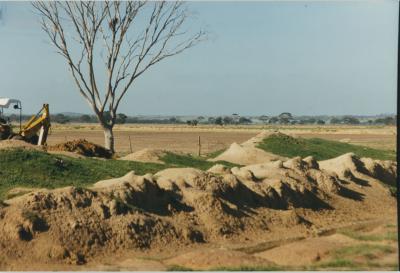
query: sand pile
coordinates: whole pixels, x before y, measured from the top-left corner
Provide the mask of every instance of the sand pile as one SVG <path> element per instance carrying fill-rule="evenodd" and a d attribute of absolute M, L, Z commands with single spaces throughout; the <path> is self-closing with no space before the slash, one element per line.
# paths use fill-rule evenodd
<path fill-rule="evenodd" d="M 320 168 L 325 170 L 330 171 L 335 173 L 341 177 L 346 177 L 352 174 L 352 172 L 366 173 L 367 171 L 364 166 L 363 162 L 353 153 L 348 153 L 332 159 L 321 161 L 319 161 L 319 164 Z"/>
<path fill-rule="evenodd" d="M 38 150 L 42 151 L 45 149 L 41 146 L 39 146 L 28 143 L 22 140 L 18 140 L 11 139 L 7 140 L 0 140 L 0 150 L 3 149 L 17 148 L 33 150 Z"/>
<path fill-rule="evenodd" d="M 229 168 L 224 165 L 220 164 L 217 164 L 213 166 L 209 169 L 207 171 L 211 173 L 218 174 L 230 174 L 232 173 L 230 169 L 231 168 Z"/>
<path fill-rule="evenodd" d="M 397 162 L 391 161 L 374 160 L 370 158 L 360 158 L 352 153 L 348 153 L 341 156 L 332 159 L 321 161 L 319 163 L 320 168 L 326 171 L 334 173 L 343 179 L 349 178 L 352 179 L 359 178 L 368 180 L 368 177 L 372 177 L 385 183 L 391 185 L 396 186 L 397 166 Z M 363 181 L 358 181 L 361 183 Z"/>
<path fill-rule="evenodd" d="M 349 166 L 337 163 L 343 160 L 339 158 L 330 162 L 317 162 L 310 157 L 304 159 L 297 157 L 292 159 L 250 165 L 245 167 L 228 169 L 217 165 L 206 171 L 190 168 L 174 168 L 166 169 L 155 174 L 137 175 L 132 171 L 120 178 L 100 181 L 88 189 L 70 187 L 53 190 L 40 190 L 7 200 L 0 208 L 0 254 L 4 261 L 16 259 L 20 262 L 35 260 L 44 263 L 68 263 L 81 264 L 99 255 L 110 255 L 120 251 L 136 249 L 141 250 L 175 248 L 185 245 L 231 239 L 235 241 L 246 236 L 265 236 L 270 230 L 281 229 L 307 233 L 326 222 L 326 217 L 331 216 L 333 223 L 343 221 L 344 217 L 348 217 L 352 220 L 362 211 L 367 218 L 373 213 L 381 213 L 389 207 L 395 206 L 395 199 L 386 192 L 371 175 L 370 180 L 370 188 L 358 189 L 357 181 L 348 176 L 343 180 L 336 174 L 319 167 L 320 164 L 326 168 L 335 164 L 344 170 Z M 360 162 L 352 160 L 352 164 L 356 167 Z M 346 160 L 355 158 L 346 155 Z"/>
<path fill-rule="evenodd" d="M 388 160 L 385 161 L 381 160 L 374 160 L 370 158 L 361 158 L 362 163 L 364 164 L 364 168 L 368 171 L 367 175 L 369 175 L 388 184 L 392 185 L 396 185 L 397 175 L 397 162 Z"/>
<path fill-rule="evenodd" d="M 118 159 L 123 160 L 125 160 L 142 162 L 157 163 L 165 163 L 159 158 L 162 158 L 166 153 L 166 151 L 157 149 L 147 149 L 147 148 L 127 155 Z"/>
<path fill-rule="evenodd" d="M 248 146 L 255 147 L 266 138 L 272 134 L 276 133 L 275 132 L 264 130 L 255 136 L 249 139 L 241 144 L 243 146 Z"/>
<path fill-rule="evenodd" d="M 67 142 L 58 144 L 51 146 L 48 147 L 48 151 L 52 151 L 71 152 L 79 154 L 84 156 L 91 157 L 110 158 L 113 156 L 112 155 L 109 150 L 108 150 L 101 146 L 90 142 L 84 139 L 80 139 L 76 140 L 70 141 Z"/>
<path fill-rule="evenodd" d="M 282 160 L 286 159 L 286 158 L 270 153 L 258 148 L 253 147 L 249 145 L 241 145 L 234 142 L 228 149 L 218 156 L 209 161 L 225 161 L 241 165 L 245 165 L 262 163 L 267 162 L 278 160 Z"/>

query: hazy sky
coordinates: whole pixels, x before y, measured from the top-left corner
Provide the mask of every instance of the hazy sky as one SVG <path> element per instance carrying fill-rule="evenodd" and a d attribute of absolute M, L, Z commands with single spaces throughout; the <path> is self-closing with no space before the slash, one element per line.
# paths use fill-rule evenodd
<path fill-rule="evenodd" d="M 367 114 L 394 113 L 396 109 L 397 35 L 398 13 L 398 1 L 392 0 L 346 2 L 342 1 L 270 2 L 190 2 L 186 5 L 197 15 L 196 24 L 206 27 L 210 34 L 210 39 L 181 55 L 168 59 L 151 69 L 139 79 L 129 92 L 119 111 L 131 115 L 220 115 L 236 113 L 243 115 L 272 115 L 288 111 L 296 115 L 329 114 Z M 0 97 L 14 97 L 22 100 L 25 114 L 36 112 L 44 102 L 49 102 L 52 112 L 71 112 L 90 113 L 89 108 L 73 84 L 64 59 L 56 53 L 37 23 L 38 17 L 34 14 L 30 3 L 0 2 L 1 11 L 0 30 Z"/>

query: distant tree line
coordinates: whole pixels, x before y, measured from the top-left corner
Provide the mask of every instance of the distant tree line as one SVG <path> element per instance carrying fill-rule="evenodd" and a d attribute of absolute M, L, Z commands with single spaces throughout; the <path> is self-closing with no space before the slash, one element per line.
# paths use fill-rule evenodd
<path fill-rule="evenodd" d="M 353 116 L 331 117 L 324 120 L 314 117 L 294 117 L 291 113 L 285 112 L 277 116 L 268 116 L 264 115 L 252 118 L 240 116 L 236 114 L 228 116 L 205 117 L 199 116 L 193 119 L 185 120 L 178 117 L 158 118 L 150 118 L 128 116 L 122 113 L 117 113 L 116 124 L 186 124 L 190 126 L 196 126 L 199 124 L 211 124 L 223 126 L 226 125 L 245 125 L 254 123 L 291 125 L 298 124 L 317 124 L 315 125 L 331 124 L 360 125 L 358 124 L 371 125 L 397 125 L 397 115 L 393 116 L 381 117 L 373 119 L 363 120 Z M 73 123 L 97 123 L 97 117 L 94 115 L 82 114 L 84 115 L 71 115 L 59 113 L 51 115 L 51 122 L 62 124 Z M 19 122 L 19 115 L 15 114 L 5 115 L 11 122 Z M 26 122 L 32 115 L 22 115 L 22 120 Z M 106 112 L 105 115 L 106 118 L 111 118 L 110 114 Z"/>
<path fill-rule="evenodd" d="M 380 118 L 373 119 L 375 120 L 370 119 L 365 122 L 364 123 L 364 124 L 373 125 L 396 125 L 397 121 L 397 116 L 392 116 L 388 117 Z M 354 117 L 348 116 L 346 116 L 342 118 L 332 118 L 330 121 L 331 124 L 350 124 L 355 125 L 363 123 L 358 119 Z"/>
<path fill-rule="evenodd" d="M 393 125 L 397 125 L 397 115 L 393 117 L 391 117 L 379 118 L 374 121 L 371 121 L 371 123 L 378 124 Z"/>
<path fill-rule="evenodd" d="M 382 118 L 370 119 L 366 121 L 363 121 L 356 117 L 352 116 L 332 117 L 329 119 L 324 120 L 313 117 L 301 118 L 297 117 L 297 118 L 293 117 L 290 113 L 285 112 L 277 116 L 273 116 L 269 117 L 264 115 L 257 118 L 265 124 L 315 124 L 319 125 L 328 124 L 334 124 L 357 125 L 361 124 L 376 125 L 396 125 L 397 120 L 397 116 L 391 116 Z"/>

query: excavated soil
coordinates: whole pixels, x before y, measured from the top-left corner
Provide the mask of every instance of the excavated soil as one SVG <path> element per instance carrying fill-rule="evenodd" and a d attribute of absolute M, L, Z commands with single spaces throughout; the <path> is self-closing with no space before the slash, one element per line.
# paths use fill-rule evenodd
<path fill-rule="evenodd" d="M 245 146 L 247 146 L 254 147 L 260 143 L 266 138 L 275 133 L 277 133 L 277 131 L 270 131 L 264 130 L 260 132 L 260 133 L 253 137 L 247 140 L 240 145 Z"/>
<path fill-rule="evenodd" d="M 219 242 L 233 242 L 239 244 L 250 241 L 261 243 L 265 239 L 315 235 L 321 230 L 345 223 L 395 214 L 396 200 L 382 183 L 395 179 L 396 162 L 362 159 L 350 154 L 328 161 L 317 162 L 311 157 L 280 160 L 229 169 L 216 165 L 206 172 L 191 168 L 170 168 L 157 173 L 140 176 L 131 172 L 120 178 L 100 181 L 87 189 L 70 187 L 53 190 L 40 190 L 7 200 L 0 207 L 0 269 L 24 268 L 23 265 L 41 264 L 76 265 L 101 261 L 104 256 L 116 256 L 131 250 L 151 253 L 161 251 L 174 252 L 188 247 Z M 189 253 L 167 260 L 168 264 L 182 263 L 200 269 L 223 265 L 233 260 L 242 260 L 249 264 L 271 265 L 267 255 L 281 255 L 278 248 L 276 253 L 265 253 L 256 257 L 250 257 L 233 251 L 220 254 L 217 250 L 212 259 L 200 252 Z M 194 265 L 191 261 L 195 256 L 208 262 L 208 266 Z"/>
<path fill-rule="evenodd" d="M 5 149 L 11 149 L 15 148 L 32 150 L 36 150 L 43 151 L 44 149 L 44 147 L 31 144 L 21 140 L 8 139 L 10 140 L 0 140 L 0 150 Z"/>
<path fill-rule="evenodd" d="M 89 157 L 109 158 L 113 157 L 110 151 L 99 145 L 90 142 L 84 139 L 77 139 L 79 140 L 66 141 L 68 142 L 61 143 L 51 146 L 50 146 L 46 149 L 50 152 L 70 152 Z"/>
<path fill-rule="evenodd" d="M 154 149 L 150 149 L 146 148 L 133 153 L 127 155 L 118 159 L 122 160 L 135 161 L 141 162 L 156 163 L 165 163 L 160 159 L 166 154 L 166 150 Z"/>
<path fill-rule="evenodd" d="M 212 159 L 209 159 L 209 161 L 225 161 L 241 165 L 255 164 L 273 161 L 279 160 L 283 160 L 287 159 L 287 158 L 267 152 L 261 149 L 254 147 L 254 142 L 251 142 L 251 144 L 240 144 L 234 143 L 225 151 L 223 153 Z"/>
<path fill-rule="evenodd" d="M 281 134 L 276 131 L 273 132 L 264 130 L 260 132 L 260 133 L 244 142 L 241 144 L 235 143 L 231 144 L 229 148 L 215 158 L 210 159 L 208 160 L 213 162 L 218 161 L 225 161 L 241 165 L 257 164 L 275 161 L 280 160 L 287 160 L 288 158 L 271 153 L 258 148 L 257 149 L 257 145 L 269 136 L 276 133 Z"/>
<path fill-rule="evenodd" d="M 320 168 L 326 171 L 335 173 L 341 178 L 350 178 L 355 179 L 354 174 L 363 177 L 364 179 L 368 179 L 368 176 L 377 179 L 390 185 L 396 185 L 397 163 L 389 160 L 374 160 L 370 158 L 359 158 L 353 153 L 348 153 L 343 155 L 336 158 L 327 160 L 321 161 L 319 163 Z M 366 183 L 361 180 L 358 181 L 361 185 Z"/>

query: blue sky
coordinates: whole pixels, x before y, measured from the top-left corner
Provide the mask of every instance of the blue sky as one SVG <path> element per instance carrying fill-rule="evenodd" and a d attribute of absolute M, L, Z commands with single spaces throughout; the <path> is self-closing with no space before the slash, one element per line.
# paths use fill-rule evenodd
<path fill-rule="evenodd" d="M 188 6 L 196 15 L 196 24 L 209 30 L 209 40 L 175 57 L 168 59 L 151 69 L 133 85 L 118 111 L 131 115 L 222 115 L 236 113 L 243 115 L 272 115 L 287 111 L 297 115 L 329 114 L 333 115 L 395 113 L 396 107 L 398 1 L 362 1 L 248 2 L 188 2 Z M 12 97 L 22 99 L 25 113 L 37 112 L 43 102 L 48 102 L 53 112 L 71 112 L 90 113 L 90 109 L 78 93 L 61 56 L 57 55 L 37 23 L 38 19 L 28 2 L 0 2 L 3 17 L 0 22 L 0 97 Z"/>

